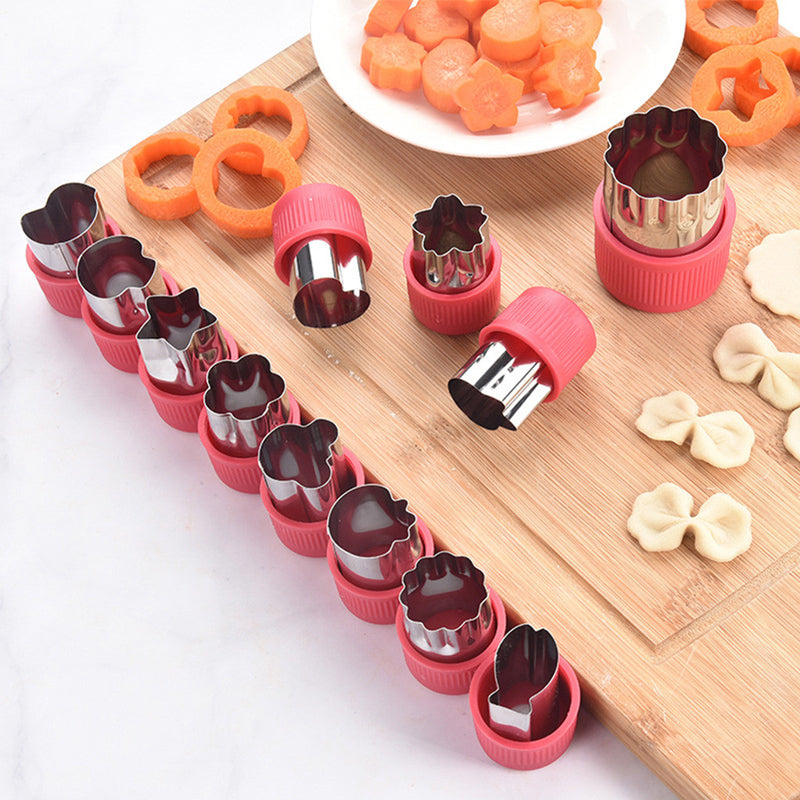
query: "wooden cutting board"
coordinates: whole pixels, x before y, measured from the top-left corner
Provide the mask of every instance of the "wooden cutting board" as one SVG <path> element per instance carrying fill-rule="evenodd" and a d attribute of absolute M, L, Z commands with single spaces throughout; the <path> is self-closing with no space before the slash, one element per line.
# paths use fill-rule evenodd
<path fill-rule="evenodd" d="M 683 798 L 787 800 L 800 794 L 800 543 L 800 466 L 781 445 L 787 415 L 772 408 L 749 387 L 722 382 L 710 354 L 729 325 L 756 321 L 783 351 L 800 349 L 800 323 L 776 316 L 752 300 L 741 275 L 749 249 L 769 233 L 800 226 L 800 138 L 788 131 L 761 147 L 731 151 L 726 173 L 739 205 L 730 265 L 720 290 L 700 307 L 668 316 L 639 313 L 617 303 L 605 292 L 595 273 L 591 201 L 602 174 L 604 135 L 554 153 L 500 160 L 464 159 L 423 151 L 382 134 L 357 117 L 336 97 L 320 73 L 307 37 L 167 126 L 208 137 L 217 105 L 232 91 L 253 84 L 273 84 L 290 89 L 307 108 L 312 138 L 299 162 L 306 182 L 338 182 L 359 197 L 375 257 L 367 282 L 374 302 L 364 317 L 338 330 L 305 329 L 292 318 L 289 290 L 274 275 L 272 240 L 244 241 L 222 234 L 202 215 L 162 224 L 142 217 L 126 203 L 119 158 L 87 179 L 98 188 L 106 209 L 183 286 L 198 285 L 203 301 L 235 335 L 242 349 L 267 354 L 309 415 L 332 418 L 373 479 L 388 486 L 429 523 L 440 547 L 468 555 L 482 568 L 515 617 L 550 629 L 581 678 L 587 707 Z M 530 285 L 553 286 L 583 307 L 598 332 L 598 351 L 556 402 L 539 408 L 518 432 L 486 431 L 471 424 L 450 400 L 445 383 L 476 348 L 477 335 L 446 339 L 420 326 L 409 311 L 401 263 L 414 213 L 429 206 L 438 194 L 451 192 L 484 205 L 503 253 L 503 307 Z M 682 485 L 699 503 L 721 490 L 749 506 L 754 518 L 752 549 L 729 565 L 707 562 L 686 545 L 668 554 L 646 554 L 625 530 L 633 498 L 666 480 Z M 693 461 L 686 448 L 649 441 L 632 425 L 644 399 L 676 389 L 688 390 L 704 413 L 733 407 L 756 429 L 757 442 L 748 465 L 725 472 Z M 686 52 L 652 102 L 678 107 L 688 103 L 688 84 L 700 60 Z M 265 186 L 225 171 L 220 192 L 232 202 L 263 204 Z M 167 183 L 185 179 L 186 166 L 166 166 L 152 179 Z"/>

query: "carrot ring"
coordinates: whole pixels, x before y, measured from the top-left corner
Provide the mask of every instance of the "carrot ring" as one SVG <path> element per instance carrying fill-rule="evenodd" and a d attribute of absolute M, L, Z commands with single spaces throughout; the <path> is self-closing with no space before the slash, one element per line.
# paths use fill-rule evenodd
<path fill-rule="evenodd" d="M 202 139 L 190 133 L 171 131 L 151 136 L 139 143 L 126 154 L 123 160 L 123 173 L 127 199 L 140 213 L 153 219 L 164 220 L 178 219 L 190 215 L 200 208 L 196 192 L 193 183 L 167 188 L 146 184 L 142 178 L 142 173 L 153 163 L 169 156 L 196 156 L 203 143 Z M 218 175 L 213 175 L 215 192 L 218 182 Z"/>
<path fill-rule="evenodd" d="M 705 58 L 725 47 L 737 45 L 754 44 L 777 35 L 778 29 L 778 9 L 777 0 L 733 0 L 743 8 L 756 11 L 756 22 L 749 26 L 740 26 L 732 25 L 722 28 L 711 25 L 704 12 L 721 0 L 686 0 L 686 17 L 685 44 L 697 54 Z"/>
<path fill-rule="evenodd" d="M 301 185 L 301 175 L 295 159 L 283 144 L 261 132 L 251 129 L 244 128 L 223 130 L 206 141 L 195 158 L 192 176 L 201 210 L 224 231 L 243 238 L 256 238 L 270 236 L 272 232 L 272 216 L 275 203 L 256 209 L 237 208 L 221 202 L 216 196 L 215 174 L 220 163 L 233 153 L 243 151 L 261 160 L 259 174 L 264 177 L 276 179 L 282 183 L 284 193 Z"/>
<path fill-rule="evenodd" d="M 792 113 L 795 95 L 792 79 L 786 66 L 780 57 L 757 45 L 744 45 L 723 49 L 711 55 L 696 73 L 691 89 L 691 103 L 700 115 L 715 123 L 727 144 L 734 146 L 758 144 L 780 131 L 787 123 Z M 744 78 L 758 74 L 759 70 L 765 82 L 774 92 L 757 103 L 749 120 L 741 120 L 730 110 L 719 108 L 723 100 L 722 81 L 726 78 Z"/>
<path fill-rule="evenodd" d="M 756 103 L 763 99 L 770 94 L 770 90 L 760 87 L 757 75 L 736 80 L 734 87 L 734 102 L 741 112 L 751 117 Z M 759 46 L 773 52 L 783 60 L 790 72 L 800 73 L 800 37 L 790 35 L 770 39 L 760 42 Z M 785 127 L 794 127 L 800 124 L 800 95 L 796 95 L 793 106 L 793 112 Z"/>
<path fill-rule="evenodd" d="M 266 117 L 278 116 L 288 121 L 291 127 L 289 132 L 282 142 L 296 160 L 300 157 L 309 139 L 309 130 L 306 115 L 302 104 L 289 92 L 273 86 L 253 86 L 233 93 L 225 99 L 219 108 L 212 123 L 213 134 L 235 128 L 241 116 L 260 113 Z M 260 171 L 260 162 L 257 156 L 247 153 L 237 153 L 225 159 L 227 165 L 241 172 L 258 175 Z"/>

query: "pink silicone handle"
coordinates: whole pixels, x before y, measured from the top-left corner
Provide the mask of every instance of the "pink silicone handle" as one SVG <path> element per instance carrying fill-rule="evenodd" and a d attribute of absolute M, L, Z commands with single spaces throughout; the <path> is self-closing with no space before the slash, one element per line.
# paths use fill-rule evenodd
<path fill-rule="evenodd" d="M 608 292 L 622 303 L 638 310 L 660 313 L 680 311 L 695 306 L 709 297 L 718 287 L 724 276 L 729 257 L 731 238 L 736 215 L 736 205 L 730 188 L 726 189 L 720 228 L 712 240 L 694 252 L 678 255 L 654 255 L 641 253 L 620 242 L 612 233 L 606 221 L 601 184 L 595 194 L 593 205 L 595 232 L 595 252 L 598 275 Z"/>
<path fill-rule="evenodd" d="M 299 242 L 323 235 L 338 235 L 351 239 L 361 248 L 365 269 L 369 269 L 372 258 L 372 251 L 369 245 L 363 216 L 357 199 L 347 190 L 336 185 L 324 183 L 302 185 L 284 194 L 276 204 L 273 211 L 273 240 L 275 252 L 275 270 L 280 279 L 288 285 L 290 281 L 290 263 L 287 256 L 292 247 Z"/>
<path fill-rule="evenodd" d="M 506 632 L 507 615 L 504 605 L 494 590 L 489 588 L 490 602 L 494 613 L 496 628 L 493 638 L 484 650 L 468 660 L 457 662 L 444 662 L 436 661 L 424 655 L 413 646 L 406 632 L 402 607 L 398 607 L 396 614 L 396 628 L 408 669 L 419 682 L 433 691 L 444 694 L 456 695 L 467 693 L 473 676 L 480 666 L 487 661 L 492 664 L 495 652 Z"/>
<path fill-rule="evenodd" d="M 479 330 L 493 319 L 499 309 L 501 290 L 501 251 L 495 239 L 490 236 L 491 246 L 487 259 L 487 273 L 484 279 L 472 289 L 452 294 L 437 293 L 422 284 L 417 276 L 420 272 L 420 267 L 414 260 L 413 242 L 408 245 L 404 254 L 403 263 L 409 300 L 412 311 L 419 322 L 437 333 L 454 336 L 471 333 Z"/>
<path fill-rule="evenodd" d="M 593 326 L 582 310 L 570 299 L 556 290 L 544 287 L 534 287 L 525 291 L 515 300 L 491 323 L 481 330 L 479 339 L 481 346 L 490 340 L 501 340 L 513 357 L 518 354 L 533 355 L 547 367 L 553 387 L 545 402 L 555 400 L 563 388 L 585 364 L 596 348 L 596 337 Z"/>
<path fill-rule="evenodd" d="M 374 624 L 391 624 L 395 619 L 399 603 L 399 596 L 402 586 L 400 585 L 380 590 L 371 590 L 358 586 L 347 579 L 342 573 L 336 560 L 334 548 L 329 538 L 327 549 L 327 562 L 339 595 L 345 607 L 359 619 Z M 423 543 L 423 556 L 433 555 L 435 547 L 432 535 L 423 521 L 418 519 L 419 533 Z"/>
<path fill-rule="evenodd" d="M 484 662 L 476 672 L 471 683 L 469 691 L 470 706 L 479 743 L 489 757 L 502 766 L 519 770 L 529 770 L 541 768 L 554 761 L 564 753 L 574 736 L 580 704 L 580 686 L 574 670 L 562 657 L 559 661 L 558 675 L 559 685 L 558 692 L 562 720 L 554 732 L 542 738 L 531 741 L 517 741 L 501 736 L 492 729 L 489 723 L 488 697 L 496 688 L 493 659 Z"/>

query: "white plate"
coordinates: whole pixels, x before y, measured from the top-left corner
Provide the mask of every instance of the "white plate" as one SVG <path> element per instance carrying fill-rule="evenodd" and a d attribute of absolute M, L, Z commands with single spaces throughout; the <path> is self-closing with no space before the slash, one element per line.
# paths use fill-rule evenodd
<path fill-rule="evenodd" d="M 656 92 L 671 70 L 680 52 L 685 26 L 685 0 L 605 0 L 599 8 L 605 22 L 596 44 L 597 66 L 603 77 L 599 92 L 589 98 L 580 108 L 566 111 L 551 109 L 544 98 L 526 99 L 520 104 L 519 123 L 512 129 L 495 129 L 479 134 L 469 132 L 458 116 L 437 111 L 426 102 L 420 90 L 411 94 L 374 88 L 360 64 L 360 55 L 365 36 L 363 27 L 374 0 L 316 0 L 312 8 L 311 33 L 316 60 L 333 90 L 357 114 L 377 128 L 397 138 L 426 149 L 462 156 L 487 157 L 507 157 L 549 151 L 585 140 L 613 126 L 640 107 Z"/>

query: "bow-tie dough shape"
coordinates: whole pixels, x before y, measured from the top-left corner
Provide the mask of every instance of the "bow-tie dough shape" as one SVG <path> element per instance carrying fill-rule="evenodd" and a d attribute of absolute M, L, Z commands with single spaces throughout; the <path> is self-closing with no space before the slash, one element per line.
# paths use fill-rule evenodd
<path fill-rule="evenodd" d="M 785 446 L 788 452 L 795 458 L 800 460 L 800 408 L 790 414 L 788 419 L 787 428 L 783 440 Z"/>
<path fill-rule="evenodd" d="M 714 351 L 713 357 L 722 378 L 729 382 L 750 384 L 760 378 L 757 388 L 759 395 L 777 408 L 783 410 L 791 410 L 800 406 L 800 354 L 780 352 L 759 326 L 752 323 L 743 323 L 729 328 L 722 337 Z"/>
<path fill-rule="evenodd" d="M 638 496 L 634 502 L 632 512 L 627 522 L 627 529 L 639 542 L 643 549 L 653 552 L 669 551 L 678 547 L 687 533 L 693 534 L 696 553 L 714 561 L 727 562 L 746 551 L 752 542 L 751 515 L 746 507 L 723 492 L 715 494 L 703 503 L 696 515 L 692 516 L 693 498 L 687 491 L 672 483 L 663 483 L 654 490 Z"/>
<path fill-rule="evenodd" d="M 689 441 L 691 455 L 716 467 L 725 469 L 743 465 L 749 460 L 756 433 L 738 412 L 732 410 L 715 412 L 700 417 L 698 404 L 686 392 L 674 391 L 667 394 L 649 399 L 644 402 L 640 416 L 635 421 L 636 428 L 649 438 L 660 441 L 670 441 L 680 445 Z"/>

